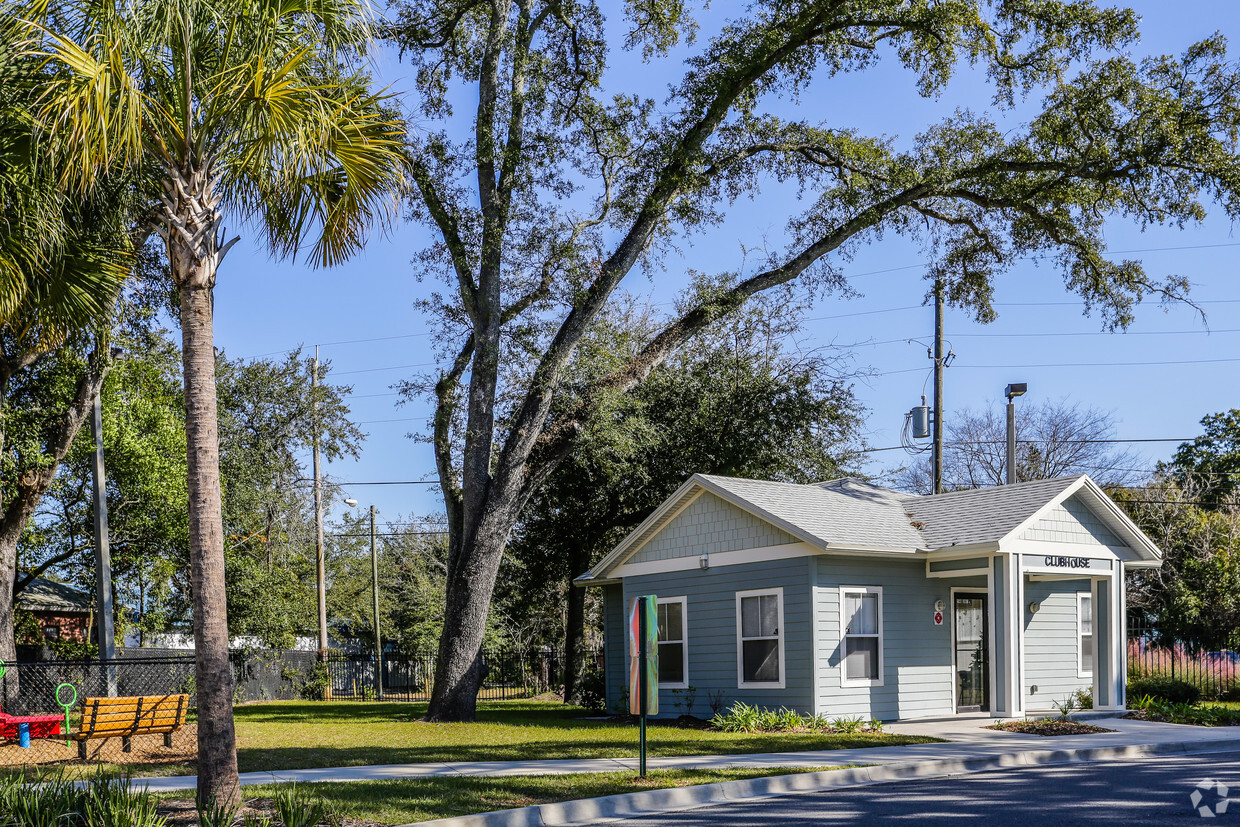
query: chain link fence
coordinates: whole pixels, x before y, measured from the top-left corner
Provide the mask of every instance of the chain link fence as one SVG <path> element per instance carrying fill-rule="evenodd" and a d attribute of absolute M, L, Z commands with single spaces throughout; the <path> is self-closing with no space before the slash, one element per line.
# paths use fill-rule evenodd
<path fill-rule="evenodd" d="M 376 663 L 372 654 L 332 654 L 321 663 L 316 652 L 281 650 L 239 650 L 229 653 L 233 669 L 233 703 L 279 700 L 354 700 L 429 701 L 437 659 L 432 655 L 390 657 L 383 660 L 381 688 L 376 681 Z M 11 715 L 40 715 L 61 712 L 54 695 L 59 684 L 71 684 L 77 692 L 79 709 L 85 697 L 189 694 L 191 707 L 197 704 L 193 655 L 179 650 L 133 649 L 110 661 L 48 661 L 10 664 L 0 682 L 0 710 Z M 484 678 L 477 697 L 481 700 L 517 699 L 554 691 L 563 685 L 563 659 L 557 651 L 547 649 L 528 652 L 495 650 L 484 654 Z"/>
<path fill-rule="evenodd" d="M 197 704 L 193 655 L 173 650 L 131 650 L 122 656 L 110 661 L 49 661 L 9 664 L 0 682 L 0 708 L 9 715 L 41 715 L 61 712 L 54 695 L 58 686 L 67 683 L 75 688 L 79 701 L 87 697 L 189 694 L 191 707 Z M 240 650 L 229 653 L 233 671 L 233 702 L 302 699 L 314 691 L 317 657 L 313 652 Z"/>

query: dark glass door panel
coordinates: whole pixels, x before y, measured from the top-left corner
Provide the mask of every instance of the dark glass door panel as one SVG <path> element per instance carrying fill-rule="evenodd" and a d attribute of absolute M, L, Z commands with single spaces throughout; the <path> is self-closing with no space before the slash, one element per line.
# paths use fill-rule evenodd
<path fill-rule="evenodd" d="M 953 609 L 957 712 L 988 711 L 989 641 L 987 631 L 987 597 L 983 594 L 959 593 L 955 595 Z"/>

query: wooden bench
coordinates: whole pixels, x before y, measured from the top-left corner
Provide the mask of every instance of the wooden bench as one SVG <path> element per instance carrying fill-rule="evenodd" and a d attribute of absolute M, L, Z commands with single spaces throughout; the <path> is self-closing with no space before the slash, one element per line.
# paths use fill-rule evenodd
<path fill-rule="evenodd" d="M 78 731 L 72 734 L 72 739 L 78 742 L 78 757 L 86 760 L 86 741 L 92 739 L 122 738 L 123 752 L 131 752 L 131 739 L 134 735 L 163 734 L 165 747 L 171 747 L 171 734 L 183 727 L 188 701 L 188 694 L 129 697 L 98 697 L 84 699 L 82 719 Z"/>

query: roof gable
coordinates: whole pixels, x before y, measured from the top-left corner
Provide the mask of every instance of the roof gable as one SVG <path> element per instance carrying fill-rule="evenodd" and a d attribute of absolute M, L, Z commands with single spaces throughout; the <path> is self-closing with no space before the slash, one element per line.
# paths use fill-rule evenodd
<path fill-rule="evenodd" d="M 707 491 L 701 491 L 694 499 L 650 536 L 625 562 L 640 563 L 699 555 L 704 551 L 716 553 L 795 543 L 798 538 Z"/>
<path fill-rule="evenodd" d="M 938 549 L 998 542 L 1083 478 L 1079 476 L 1028 482 L 982 489 L 973 489 L 928 496 L 905 497 L 903 504 L 909 515 L 920 524 L 924 544 L 931 549 Z"/>
<path fill-rule="evenodd" d="M 1020 539 L 1047 542 L 1072 543 L 1084 545 L 1093 545 L 1111 548 L 1126 548 L 1127 544 L 1114 533 L 1079 497 L 1074 495 L 1044 512 L 1037 521 L 1021 534 Z"/>

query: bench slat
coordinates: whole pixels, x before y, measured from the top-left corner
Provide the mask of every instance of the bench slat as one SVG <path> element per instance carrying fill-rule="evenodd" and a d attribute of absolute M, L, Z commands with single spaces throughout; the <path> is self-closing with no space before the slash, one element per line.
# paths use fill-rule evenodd
<path fill-rule="evenodd" d="M 112 698 L 88 698 L 84 700 L 82 721 L 78 732 L 73 736 L 75 740 L 83 741 L 90 738 L 126 737 L 137 734 L 157 734 L 174 732 L 183 725 L 188 696 L 184 694 L 160 696 L 143 696 Z"/>

